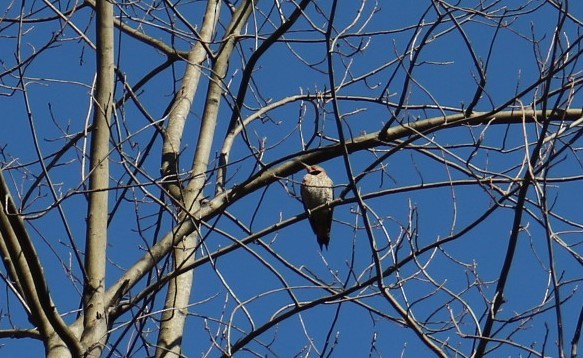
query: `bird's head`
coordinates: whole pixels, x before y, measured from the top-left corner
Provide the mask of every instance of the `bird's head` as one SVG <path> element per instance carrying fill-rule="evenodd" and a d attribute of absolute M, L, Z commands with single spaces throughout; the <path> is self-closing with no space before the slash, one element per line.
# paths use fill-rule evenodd
<path fill-rule="evenodd" d="M 301 164 L 305 167 L 309 175 L 318 175 L 322 173 L 326 173 L 324 169 L 321 167 L 317 165 L 308 165 L 302 162 Z"/>

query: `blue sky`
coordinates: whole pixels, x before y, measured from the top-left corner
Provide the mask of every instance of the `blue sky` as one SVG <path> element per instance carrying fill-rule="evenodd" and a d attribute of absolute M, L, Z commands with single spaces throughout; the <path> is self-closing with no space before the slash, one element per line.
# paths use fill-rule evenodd
<path fill-rule="evenodd" d="M 395 243 L 411 225 L 419 248 L 460 231 L 493 205 L 492 192 L 485 186 L 458 185 L 427 189 L 407 187 L 467 178 L 466 174 L 440 162 L 438 158 L 512 176 L 520 176 L 524 150 L 523 127 L 496 125 L 454 128 L 433 133 L 392 154 L 385 162 L 387 173 L 373 172 L 358 184 L 362 194 L 392 189 L 391 194 L 368 200 L 369 210 L 383 220 L 372 219 L 377 246 Z M 463 330 L 472 335 L 471 320 L 462 304 L 436 288 L 431 279 L 465 298 L 480 320 L 493 294 L 507 246 L 514 209 L 501 207 L 467 234 L 411 264 L 385 279 L 385 284 L 405 283 L 390 289 L 400 303 L 409 302 L 417 319 L 435 319 L 434 330 L 452 314 L 465 316 Z M 197 268 L 184 349 L 186 356 L 199 356 L 209 348 L 209 335 L 225 328 L 217 323 L 234 317 L 236 327 L 246 330 L 259 326 L 291 302 L 274 273 L 252 255 L 240 250 L 218 259 L 215 264 Z M 315 356 L 314 349 L 321 350 L 332 325 L 333 356 L 366 356 L 374 339 L 376 350 L 372 356 L 417 356 L 429 354 L 412 331 L 386 318 L 371 314 L 352 302 L 322 304 L 288 320 L 259 337 L 269 349 L 255 343 L 249 346 L 265 355 Z M 61 40 L 26 67 L 27 87 L 35 126 L 44 156 L 60 149 L 69 134 L 83 130 L 89 114 L 89 95 L 94 73 L 94 51 L 73 38 L 72 29 L 66 28 Z M 557 21 L 557 9 L 534 0 L 522 11 L 510 11 L 516 3 L 508 0 L 497 6 L 508 11 L 507 26 L 497 31 L 495 17 L 462 24 L 476 56 L 486 63 L 490 47 L 485 95 L 475 110 L 488 111 L 501 105 L 541 76 L 529 37 L 534 36 L 545 56 Z M 318 278 L 336 288 L 346 281 L 349 287 L 370 277 L 371 249 L 355 202 L 336 207 L 330 250 L 321 254 L 306 220 L 270 233 L 261 240 L 304 274 Z M 301 20 L 285 38 L 298 41 L 274 45 L 258 63 L 243 115 L 251 115 L 258 107 L 298 93 L 317 93 L 329 89 L 325 47 L 323 35 L 305 31 L 310 24 Z M 351 45 L 361 44 L 364 49 L 350 58 L 334 55 L 335 83 L 345 80 L 344 67 L 356 78 L 405 54 L 415 37 L 418 43 L 437 16 L 432 10 L 420 21 L 429 1 L 379 1 L 378 10 L 362 30 L 370 35 L 338 41 L 337 53 L 351 52 Z M 450 21 L 434 29 L 435 39 L 423 48 L 413 73 L 416 82 L 406 90 L 406 105 L 468 106 L 474 95 L 478 74 L 458 31 L 442 32 L 451 27 Z M 294 101 L 247 126 L 248 141 L 255 147 L 266 145 L 262 160 L 267 164 L 289 154 L 333 144 L 339 135 L 330 103 L 316 108 L 307 101 Z M 72 267 L 74 276 L 79 276 L 66 233 L 44 182 L 23 208 L 28 215 L 43 214 L 28 223 L 41 257 L 51 291 L 61 313 L 78 310 L 81 286 L 67 277 L 63 267 Z M 173 222 L 167 213 L 156 231 L 158 205 L 137 188 L 128 191 L 110 227 L 108 280 L 112 284 L 155 241 L 171 229 Z M 537 221 L 542 214 L 530 203 L 531 216 L 525 215 L 501 317 L 509 317 L 544 302 L 548 283 L 546 234 Z M 3 167 L 16 198 L 28 190 L 39 164 L 14 167 L 37 159 L 21 94 L 1 88 L 0 105 L 8 131 L 0 133 Z M 228 211 L 254 232 L 304 212 L 297 195 L 303 172 L 298 173 L 229 206 Z M 57 195 L 70 195 L 62 204 L 75 242 L 82 248 L 85 231 L 86 196 L 74 192 L 82 187 L 82 147 L 90 144 L 79 141 L 50 173 Z M 398 103 L 411 56 L 405 55 L 402 67 L 397 63 L 339 90 L 337 95 L 381 97 L 386 87 L 389 101 Z M 379 130 L 391 117 L 391 109 L 380 103 L 340 100 L 339 107 L 344 116 L 343 129 L 348 138 Z M 124 137 L 122 146 L 129 158 L 141 158 L 154 129 L 139 131 L 149 123 L 130 101 L 118 113 L 112 135 Z M 129 84 L 135 84 L 143 75 L 165 60 L 163 55 L 124 35 L 118 38 L 119 66 Z M 580 265 L 565 250 L 556 249 L 557 268 L 566 282 L 561 297 L 574 296 L 563 305 L 565 342 L 570 342 L 580 308 Z M 137 95 L 154 119 L 161 119 L 183 74 L 183 63 L 158 73 Z M 211 167 L 218 152 L 231 115 L 229 105 L 241 78 L 241 62 L 248 58 L 255 44 L 249 35 L 232 60 L 225 82 L 230 84 L 221 109 Z M 525 328 L 512 336 L 516 341 L 540 349 L 549 325 L 548 355 L 556 356 L 554 312 L 550 310 L 524 322 Z M 579 224 L 580 181 L 549 183 L 548 195 L 553 211 Z M 293 271 L 259 245 L 251 244 L 250 248 L 281 272 L 301 302 L 328 294 Z M 180 167 L 186 172 L 191 164 L 208 80 L 204 75 L 185 130 Z M 255 169 L 246 143 L 239 139 L 231 156 L 229 188 L 246 180 Z M 27 24 L 23 57 L 42 46 L 58 28 L 49 23 Z M 578 150 L 567 151 L 548 173 L 553 179 L 582 173 Z M 29 327 L 13 296 L 7 293 L 0 328 L 6 329 L 12 324 Z M 26 340 L 3 340 L 0 352 L 8 356 L 25 353 L 42 355 L 42 345 Z M 354 172 L 359 173 L 397 143 L 352 155 L 350 159 Z M 322 163 L 337 186 L 338 195 L 349 182 L 342 157 Z M 154 179 L 159 177 L 161 139 L 159 135 L 141 169 Z M 340 2 L 335 24 L 337 32 L 352 21 L 359 2 Z M 581 231 L 554 218 L 552 227 L 578 251 Z M 224 214 L 209 222 L 241 240 L 247 235 Z M 9 37 L 0 39 L 0 57 L 6 67 L 14 66 L 15 42 Z M 123 160 L 115 151 L 112 156 L 112 185 L 128 182 Z M 436 335 L 465 352 L 471 351 L 471 340 L 461 338 L 451 329 Z M 402 111 L 399 120 L 414 121 L 441 115 L 441 110 L 410 110 Z M 362 301 L 391 316 L 398 316 L 385 299 L 376 295 Z M 205 239 L 206 251 L 231 244 L 230 240 L 213 232 Z M 385 269 L 411 251 L 408 242 L 382 260 Z M 93 38 L 92 21 L 88 26 L 89 9 L 80 9 L 73 19 Z M 564 46 L 576 39 L 581 29 L 569 20 L 561 36 Z M 254 317 L 251 324 L 220 281 L 227 282 Z M 204 5 L 196 2 L 182 8 L 198 24 Z M 315 24 L 325 29 L 325 18 L 309 5 L 308 12 Z M 169 42 L 169 34 L 145 25 L 145 33 Z M 302 144 L 313 134 L 316 117 L 322 136 L 303 149 Z M 495 355 L 516 356 L 525 352 L 508 345 Z M 571 0 L 569 11 L 581 20 L 583 5 Z M 2 25 L 0 32 L 16 35 L 16 25 Z M 527 106 L 537 94 L 530 93 L 520 99 Z M 475 139 L 483 135 L 482 148 L 475 153 Z M 122 191 L 111 191 L 111 208 Z M 529 141 L 535 141 L 536 129 L 528 127 Z M 411 275 L 425 264 L 427 275 Z M 577 92 L 572 107 L 581 107 L 581 97 Z M 177 40 L 179 50 L 188 50 L 186 41 Z M 573 77 L 580 76 L 581 65 L 575 64 Z M 379 30 L 410 28 L 378 35 Z M 6 76 L 3 83 L 17 85 L 16 80 Z M 425 24 L 416 38 L 414 25 Z M 363 16 L 351 32 L 366 24 Z M 474 1 L 464 1 L 460 6 L 476 6 Z M 373 4 L 367 4 L 364 14 L 370 14 Z M 160 309 L 161 295 L 152 310 Z M 317 2 L 327 12 L 329 3 Z M 156 197 L 160 190 L 147 186 Z M 360 294 L 375 292 L 374 286 Z M 8 16 L 18 16 L 16 7 Z M 233 341 L 241 337 L 233 330 Z M 9 308 L 12 322 L 5 318 Z M 534 189 L 528 198 L 536 200 Z M 211 183 L 207 196 L 215 190 Z M 300 53 L 304 63 L 293 55 Z"/>

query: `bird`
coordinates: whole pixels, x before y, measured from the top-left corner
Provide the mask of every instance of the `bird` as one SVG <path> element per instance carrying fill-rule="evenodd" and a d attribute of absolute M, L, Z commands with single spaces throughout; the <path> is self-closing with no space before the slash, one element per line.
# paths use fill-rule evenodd
<path fill-rule="evenodd" d="M 325 246 L 327 250 L 330 240 L 330 234 L 333 215 L 333 207 L 327 207 L 312 213 L 312 210 L 334 199 L 333 187 L 333 183 L 323 168 L 317 165 L 308 165 L 301 163 L 306 167 L 307 173 L 304 177 L 301 186 L 301 195 L 304 208 L 308 213 L 309 217 L 309 221 L 321 250 Z"/>

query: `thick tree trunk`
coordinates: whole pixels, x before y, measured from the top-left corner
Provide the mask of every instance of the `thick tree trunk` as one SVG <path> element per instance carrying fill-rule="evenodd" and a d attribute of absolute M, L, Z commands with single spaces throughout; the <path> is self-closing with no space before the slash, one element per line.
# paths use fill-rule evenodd
<path fill-rule="evenodd" d="M 193 178 L 180 194 L 184 207 L 190 213 L 197 211 L 200 206 L 199 201 L 207 179 L 205 173 L 208 169 L 208 162 L 213 142 L 223 87 L 223 79 L 226 73 L 231 55 L 238 36 L 245 25 L 253 9 L 253 1 L 246 1 L 234 12 L 233 17 L 225 33 L 223 44 L 218 54 L 213 67 L 208 89 L 192 170 Z M 189 301 L 194 277 L 193 271 L 189 271 L 173 279 L 169 283 L 164 312 L 161 321 L 161 328 L 157 346 L 156 357 L 168 357 L 179 356 L 187 311 L 187 305 Z M 175 269 L 194 263 L 195 259 L 194 250 L 198 243 L 198 232 L 185 236 L 175 250 L 174 257 Z M 174 143 L 173 150 L 179 150 L 178 146 Z M 207 8 L 207 17 L 209 14 L 209 8 Z M 164 173 L 164 163 L 162 169 Z"/>
<path fill-rule="evenodd" d="M 114 59 L 113 4 L 106 0 L 97 0 L 97 19 L 96 23 L 97 43 L 96 55 L 97 65 L 97 76 L 94 97 L 94 113 L 90 160 L 90 188 L 87 221 L 85 268 L 86 275 L 83 300 L 85 312 L 84 327 L 81 341 L 87 349 L 89 357 L 100 357 L 106 340 L 108 325 L 108 308 L 105 303 L 106 253 L 107 242 L 109 179 L 109 147 L 110 131 L 109 127 L 113 104 L 114 80 Z"/>

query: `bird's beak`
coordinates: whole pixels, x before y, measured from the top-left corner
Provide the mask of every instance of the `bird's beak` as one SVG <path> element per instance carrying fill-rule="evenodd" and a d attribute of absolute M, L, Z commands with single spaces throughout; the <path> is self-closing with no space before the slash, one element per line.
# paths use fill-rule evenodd
<path fill-rule="evenodd" d="M 301 161 L 298 162 L 304 166 L 306 170 L 309 170 L 310 168 L 310 166 Z"/>

